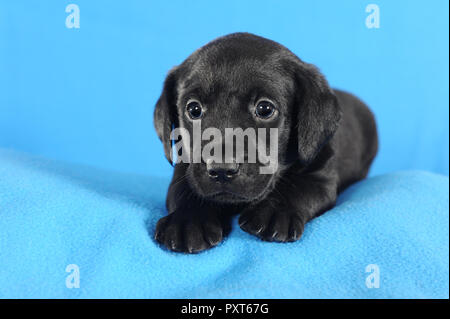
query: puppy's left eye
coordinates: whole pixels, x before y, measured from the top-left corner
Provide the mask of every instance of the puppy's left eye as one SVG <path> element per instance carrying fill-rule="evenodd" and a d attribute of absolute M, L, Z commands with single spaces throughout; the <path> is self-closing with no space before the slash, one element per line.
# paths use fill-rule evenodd
<path fill-rule="evenodd" d="M 195 101 L 189 101 L 186 108 L 188 113 L 191 119 L 198 119 L 202 117 L 203 113 L 202 107 L 201 106 L 199 102 Z"/>
<path fill-rule="evenodd" d="M 275 111 L 275 107 L 271 102 L 267 101 L 260 101 L 257 105 L 256 107 L 255 114 L 259 117 L 263 119 L 267 119 L 271 117 L 274 113 Z"/>

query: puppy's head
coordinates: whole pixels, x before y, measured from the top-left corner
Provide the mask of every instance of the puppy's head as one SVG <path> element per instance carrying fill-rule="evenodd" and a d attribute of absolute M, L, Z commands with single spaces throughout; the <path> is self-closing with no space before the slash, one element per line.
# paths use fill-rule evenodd
<path fill-rule="evenodd" d="M 313 161 L 320 149 L 334 133 L 338 126 L 340 111 L 336 98 L 325 79 L 315 67 L 302 61 L 286 48 L 273 41 L 246 33 L 237 33 L 220 38 L 197 50 L 180 65 L 170 71 L 165 81 L 163 91 L 156 105 L 154 117 L 155 128 L 163 144 L 167 159 L 172 163 L 172 146 L 175 141 L 179 151 L 187 165 L 187 179 L 193 189 L 199 196 L 216 201 L 233 202 L 250 202 L 264 197 L 275 185 L 282 172 L 295 161 L 300 161 L 304 166 Z M 175 128 L 188 135 L 178 135 L 178 141 L 171 133 Z M 237 149 L 243 137 L 244 148 Z M 256 148 L 256 158 L 252 155 Z"/>

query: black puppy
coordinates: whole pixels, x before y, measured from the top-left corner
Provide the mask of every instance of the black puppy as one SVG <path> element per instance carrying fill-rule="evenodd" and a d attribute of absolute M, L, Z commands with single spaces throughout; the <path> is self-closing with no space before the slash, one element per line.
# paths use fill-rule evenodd
<path fill-rule="evenodd" d="M 326 80 L 316 67 L 302 61 L 285 47 L 273 41 L 247 33 L 236 33 L 219 38 L 197 50 L 180 65 L 171 70 L 165 81 L 163 91 L 156 105 L 154 121 L 157 134 L 163 143 L 166 157 L 172 163 L 172 147 L 171 132 L 173 128 L 183 128 L 192 133 L 195 123 L 201 123 L 202 130 L 212 126 L 222 131 L 226 128 L 278 128 L 278 165 L 273 174 L 260 174 L 261 163 L 237 163 L 233 160 L 222 164 L 203 159 L 197 163 L 177 163 L 168 193 L 166 203 L 169 214 L 158 221 L 155 239 L 170 250 L 193 253 L 218 245 L 230 229 L 230 219 L 233 214 L 240 213 L 239 224 L 243 230 L 266 241 L 289 242 L 299 239 L 306 223 L 334 206 L 339 192 L 352 183 L 364 179 L 377 152 L 378 142 L 374 117 L 364 103 L 350 94 L 330 88 Z"/>

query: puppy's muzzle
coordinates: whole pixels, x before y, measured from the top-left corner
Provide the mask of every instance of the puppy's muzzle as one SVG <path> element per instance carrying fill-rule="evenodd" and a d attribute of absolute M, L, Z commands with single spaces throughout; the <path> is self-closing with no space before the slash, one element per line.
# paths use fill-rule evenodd
<path fill-rule="evenodd" d="M 207 175 L 213 180 L 222 183 L 229 182 L 238 175 L 239 171 L 239 164 L 235 163 L 216 163 L 208 161 L 206 165 Z"/>

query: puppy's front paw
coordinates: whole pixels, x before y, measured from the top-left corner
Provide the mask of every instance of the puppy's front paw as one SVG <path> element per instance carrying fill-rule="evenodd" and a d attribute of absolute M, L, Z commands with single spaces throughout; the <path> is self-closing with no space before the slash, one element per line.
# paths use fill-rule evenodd
<path fill-rule="evenodd" d="M 300 216 L 294 213 L 283 211 L 276 211 L 272 208 L 268 208 L 264 209 L 254 209 L 243 212 L 239 219 L 239 226 L 245 231 L 256 236 L 265 241 L 288 242 L 296 241 L 301 237 L 304 228 L 304 224 Z"/>
<path fill-rule="evenodd" d="M 180 252 L 193 253 L 197 253 L 215 246 L 223 240 L 223 229 L 218 219 L 213 216 L 206 217 L 202 216 L 187 216 L 180 212 L 175 212 L 164 217 L 159 220 L 156 227 L 155 238 L 158 242 L 170 250 Z"/>

